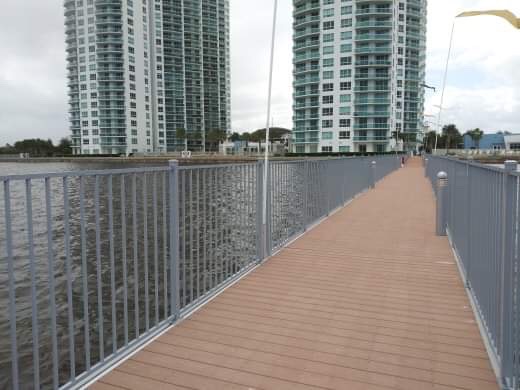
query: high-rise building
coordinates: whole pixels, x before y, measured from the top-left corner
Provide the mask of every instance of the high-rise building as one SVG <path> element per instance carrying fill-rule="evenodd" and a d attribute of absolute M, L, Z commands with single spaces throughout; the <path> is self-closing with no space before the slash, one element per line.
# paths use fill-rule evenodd
<path fill-rule="evenodd" d="M 293 151 L 301 153 L 324 152 L 382 152 L 400 149 L 413 149 L 421 142 L 424 112 L 424 94 L 427 0 L 294 0 L 294 103 L 293 108 L 294 116 Z"/>
<path fill-rule="evenodd" d="M 229 0 L 65 0 L 65 16 L 70 105 L 70 115 L 73 149 L 75 154 L 122 154 L 172 151 L 183 149 L 187 138 L 190 150 L 204 149 L 206 134 L 230 130 L 229 9 Z"/>

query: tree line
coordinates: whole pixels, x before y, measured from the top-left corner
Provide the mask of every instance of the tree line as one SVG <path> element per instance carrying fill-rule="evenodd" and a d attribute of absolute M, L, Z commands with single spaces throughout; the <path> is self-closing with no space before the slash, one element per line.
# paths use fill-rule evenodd
<path fill-rule="evenodd" d="M 0 155 L 11 155 L 24 153 L 28 154 L 32 157 L 48 157 L 67 156 L 72 155 L 71 141 L 67 138 L 62 138 L 57 145 L 54 145 L 51 139 L 45 140 L 37 138 L 35 139 L 27 139 L 15 142 L 13 145 L 7 144 L 0 148 Z"/>
<path fill-rule="evenodd" d="M 484 132 L 478 128 L 467 131 L 463 134 L 460 132 L 455 124 L 450 124 L 443 127 L 441 134 L 437 135 L 436 131 L 431 131 L 425 134 L 424 146 L 427 152 L 430 152 L 435 149 L 435 145 L 437 141 L 437 149 L 464 149 L 464 136 L 469 136 L 478 150 L 480 147 L 480 142 L 484 135 Z"/>

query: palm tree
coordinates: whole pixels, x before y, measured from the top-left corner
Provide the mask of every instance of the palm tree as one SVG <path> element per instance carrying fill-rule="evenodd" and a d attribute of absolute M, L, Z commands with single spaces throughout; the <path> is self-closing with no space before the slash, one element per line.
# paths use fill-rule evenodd
<path fill-rule="evenodd" d="M 469 132 L 469 134 L 471 138 L 476 145 L 478 151 L 480 148 L 480 142 L 483 137 L 483 131 L 478 128 L 475 129 Z"/>

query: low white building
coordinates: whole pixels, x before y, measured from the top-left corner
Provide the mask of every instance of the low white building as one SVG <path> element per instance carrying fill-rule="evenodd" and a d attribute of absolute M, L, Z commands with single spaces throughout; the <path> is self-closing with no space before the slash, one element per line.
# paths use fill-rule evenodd
<path fill-rule="evenodd" d="M 505 135 L 504 138 L 505 145 L 506 151 L 520 151 L 520 134 L 512 134 L 510 135 Z"/>

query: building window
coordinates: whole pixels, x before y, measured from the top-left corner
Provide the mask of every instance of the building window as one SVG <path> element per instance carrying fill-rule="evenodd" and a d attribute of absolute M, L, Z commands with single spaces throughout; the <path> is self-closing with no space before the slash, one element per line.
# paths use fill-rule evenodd
<path fill-rule="evenodd" d="M 333 17 L 334 15 L 334 8 L 328 8 L 323 10 L 323 17 Z"/>
<path fill-rule="evenodd" d="M 340 131 L 339 134 L 339 139 L 342 140 L 346 139 L 350 139 L 350 131 Z"/>
<path fill-rule="evenodd" d="M 323 30 L 329 30 L 334 29 L 334 21 L 327 21 L 323 22 Z"/>
<path fill-rule="evenodd" d="M 340 90 L 351 90 L 351 82 L 341 82 L 340 85 Z"/>
<path fill-rule="evenodd" d="M 333 104 L 333 95 L 325 95 L 327 96 L 323 96 L 322 99 L 323 104 Z"/>
<path fill-rule="evenodd" d="M 322 140 L 332 140 L 333 138 L 333 132 L 329 131 L 325 132 L 322 132 Z"/>
<path fill-rule="evenodd" d="M 330 152 L 328 153 L 333 152 L 333 147 L 331 146 L 322 146 L 321 150 L 326 153 L 328 152 Z"/>
<path fill-rule="evenodd" d="M 340 127 L 343 128 L 350 128 L 351 124 L 351 120 L 349 119 L 340 119 Z"/>
<path fill-rule="evenodd" d="M 334 84 L 332 83 L 326 83 L 324 84 L 323 84 L 322 88 L 323 92 L 329 92 L 333 91 L 334 87 Z"/>
<path fill-rule="evenodd" d="M 332 116 L 333 114 L 333 108 L 331 107 L 327 107 L 322 109 L 322 116 Z"/>
<path fill-rule="evenodd" d="M 333 126 L 333 121 L 331 120 L 323 120 L 322 123 L 322 128 L 332 128 Z"/>
<path fill-rule="evenodd" d="M 341 57 L 340 64 L 341 62 L 341 66 L 347 66 L 352 64 L 352 57 L 348 56 L 349 57 Z"/>

